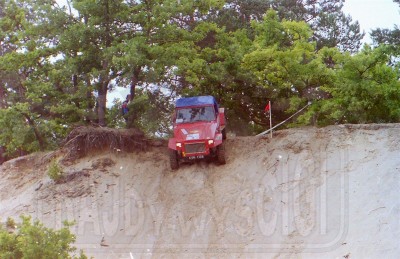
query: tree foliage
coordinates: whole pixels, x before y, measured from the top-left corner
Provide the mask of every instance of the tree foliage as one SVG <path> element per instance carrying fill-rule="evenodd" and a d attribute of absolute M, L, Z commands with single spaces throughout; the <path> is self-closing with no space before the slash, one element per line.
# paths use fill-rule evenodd
<path fill-rule="evenodd" d="M 391 47 L 387 49 L 393 56 L 398 57 L 400 53 L 400 48 L 398 47 L 400 44 L 400 31 L 399 24 L 393 24 L 393 29 L 385 28 L 377 28 L 373 30 L 370 34 L 374 46 L 377 46 L 381 44 L 386 45 Z M 397 3 L 400 8 L 400 1 L 398 0 L 393 0 L 393 2 Z M 398 63 L 396 62 L 391 62 L 394 63 Z"/>
<path fill-rule="evenodd" d="M 296 111 L 301 106 L 312 100 L 316 100 L 322 98 L 321 86 L 332 83 L 332 76 L 326 65 L 316 49 L 315 43 L 309 41 L 312 32 L 306 23 L 289 21 L 280 22 L 275 12 L 270 11 L 264 18 L 264 21 L 260 23 L 254 23 L 254 27 L 256 34 L 254 45 L 258 47 L 244 56 L 243 62 L 243 66 L 251 72 L 257 80 L 259 86 L 262 86 L 267 92 L 266 97 L 273 99 L 275 117 L 283 119 L 287 117 L 286 112 Z M 260 108 L 259 117 L 264 116 Z"/>
<path fill-rule="evenodd" d="M 342 10 L 344 0 L 317 0 L 319 1 L 311 0 L 290 0 L 278 1 L 272 0 L 271 3 L 272 8 L 278 11 L 279 17 L 289 20 L 304 21 L 308 23 L 313 31 L 312 39 L 317 43 L 317 49 L 320 49 L 324 47 L 337 47 L 344 51 L 357 52 L 361 45 L 361 39 L 363 38 L 364 34 L 360 32 L 360 27 L 357 21 L 353 23 L 351 17 L 345 14 Z"/>
<path fill-rule="evenodd" d="M 267 124 L 268 120 L 263 110 L 268 100 L 273 102 L 273 123 L 281 121 L 311 100 L 314 105 L 297 121 L 304 124 L 312 123 L 373 122 L 398 120 L 395 96 L 398 76 L 394 60 L 385 55 L 390 50 L 392 54 L 396 52 L 396 36 L 385 32 L 378 42 L 392 43 L 391 47 L 359 50 L 361 36 L 358 23 L 342 12 L 343 0 L 293 1 L 228 0 L 224 2 L 217 0 L 166 0 L 112 1 L 72 0 L 70 8 L 59 6 L 56 1 L 2 0 L 0 4 L 0 138 L 0 146 L 4 146 L 9 154 L 55 148 L 73 128 L 80 125 L 107 125 L 111 127 L 139 127 L 150 135 L 168 135 L 173 102 L 178 96 L 214 95 L 227 111 L 228 127 L 241 134 L 252 134 Z M 129 89 L 129 111 L 126 122 L 120 112 L 121 102 L 107 103 L 107 95 L 118 86 Z M 367 63 L 369 68 L 358 76 L 352 73 Z"/>
<path fill-rule="evenodd" d="M 348 123 L 383 123 L 398 122 L 400 119 L 400 101 L 398 97 L 400 92 L 399 74 L 397 70 L 387 65 L 390 58 L 386 47 L 372 48 L 365 46 L 361 52 L 353 56 L 343 53 L 338 52 L 331 56 L 336 65 L 334 69 L 338 69 L 334 76 L 334 83 L 321 87 L 332 97 L 317 101 L 313 108 L 301 117 L 302 122 L 307 122 L 313 117 L 321 125 Z"/>
<path fill-rule="evenodd" d="M 32 222 L 30 217 L 25 216 L 21 216 L 22 221 L 20 225 L 16 224 L 12 219 L 8 219 L 7 223 L 7 228 L 1 227 L 0 230 L 0 258 L 30 258 L 34 259 L 45 258 L 57 258 L 61 259 L 68 258 L 78 258 L 82 259 L 87 258 L 82 252 L 77 256 L 71 255 L 76 252 L 76 248 L 70 245 L 75 241 L 75 237 L 69 230 L 70 223 L 64 222 L 64 227 L 59 230 L 54 230 L 44 227 L 43 224 L 38 221 Z"/>
<path fill-rule="evenodd" d="M 337 47 L 344 51 L 357 52 L 361 45 L 361 41 L 364 36 L 360 31 L 360 27 L 357 21 L 353 22 L 351 17 L 342 11 L 344 0 L 300 0 L 237 0 L 228 0 L 223 10 L 219 11 L 212 15 L 213 19 L 228 29 L 228 31 L 233 31 L 237 29 L 250 28 L 251 21 L 261 21 L 265 13 L 271 9 L 276 11 L 280 20 L 295 21 L 304 21 L 309 25 L 313 31 L 311 39 L 317 43 L 317 50 L 326 47 Z"/>

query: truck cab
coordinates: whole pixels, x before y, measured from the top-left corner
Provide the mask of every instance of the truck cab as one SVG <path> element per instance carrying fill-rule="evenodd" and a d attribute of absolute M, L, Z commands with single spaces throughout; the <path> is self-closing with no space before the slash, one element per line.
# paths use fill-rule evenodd
<path fill-rule="evenodd" d="M 218 104 L 213 96 L 196 96 L 194 97 L 181 98 L 176 101 L 176 105 L 173 117 L 173 130 L 174 136 L 170 138 L 168 143 L 170 158 L 170 163 L 171 169 L 175 170 L 179 168 L 180 162 L 209 158 L 207 157 L 215 158 L 221 165 L 226 163 L 225 157 L 224 140 L 226 139 L 225 120 L 224 108 L 220 108 Z"/>

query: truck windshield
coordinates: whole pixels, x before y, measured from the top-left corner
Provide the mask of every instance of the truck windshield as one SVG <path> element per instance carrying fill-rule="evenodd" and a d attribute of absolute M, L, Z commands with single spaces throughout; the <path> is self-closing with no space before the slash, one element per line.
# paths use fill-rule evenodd
<path fill-rule="evenodd" d="M 176 118 L 176 122 L 177 124 L 182 123 L 188 123 L 202 121 L 211 121 L 215 120 L 215 112 L 213 106 L 207 106 L 203 107 L 183 108 L 178 109 L 177 111 Z"/>

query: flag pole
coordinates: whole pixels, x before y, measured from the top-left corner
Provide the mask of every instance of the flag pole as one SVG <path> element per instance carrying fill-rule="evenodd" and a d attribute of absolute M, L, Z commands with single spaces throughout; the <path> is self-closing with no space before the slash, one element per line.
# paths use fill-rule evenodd
<path fill-rule="evenodd" d="M 268 104 L 269 106 L 269 114 L 270 112 L 269 116 L 270 118 L 269 117 L 270 121 L 270 135 L 272 140 L 272 111 L 271 102 L 270 100 Z"/>
<path fill-rule="evenodd" d="M 279 123 L 270 129 L 267 130 L 263 132 L 256 135 L 256 136 L 260 136 L 268 134 L 270 131 L 282 125 L 291 119 L 305 109 L 312 104 L 312 102 L 308 102 L 308 104 L 302 108 L 285 120 Z"/>

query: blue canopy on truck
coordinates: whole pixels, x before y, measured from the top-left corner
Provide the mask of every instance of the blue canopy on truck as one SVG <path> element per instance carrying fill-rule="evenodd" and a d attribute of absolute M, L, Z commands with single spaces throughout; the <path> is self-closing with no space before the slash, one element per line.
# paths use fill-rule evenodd
<path fill-rule="evenodd" d="M 218 105 L 214 97 L 212 96 L 197 96 L 195 97 L 190 97 L 177 99 L 176 103 L 176 107 L 178 108 L 192 106 L 212 105 L 216 107 L 218 110 Z"/>

